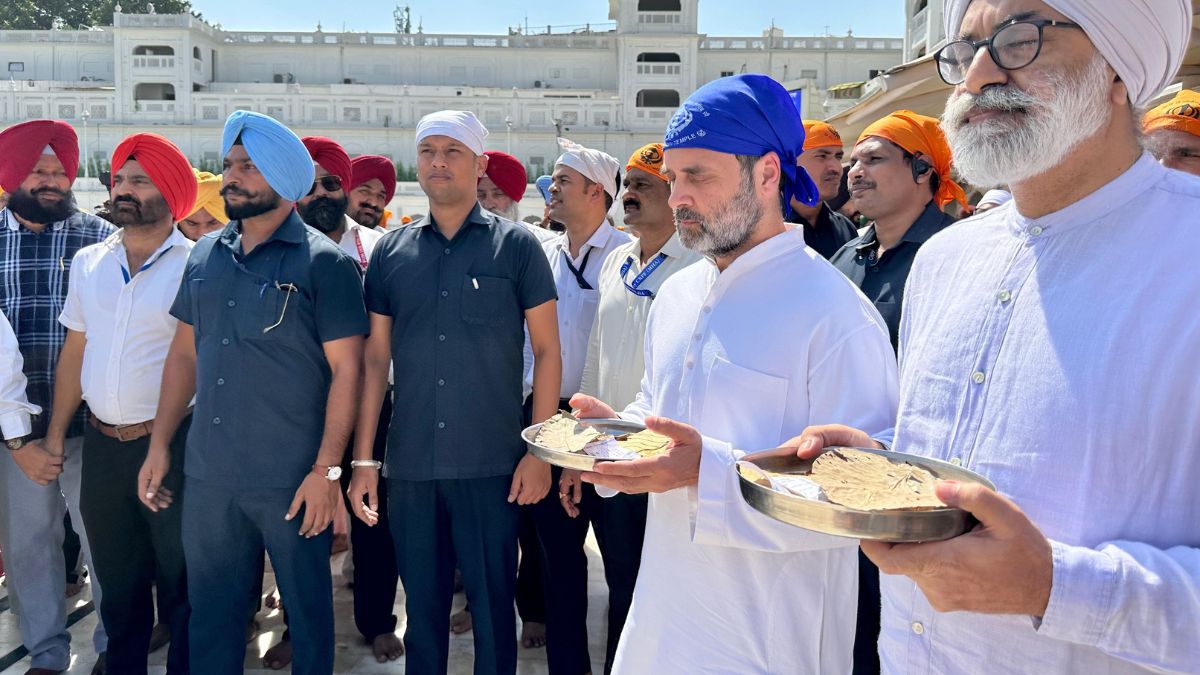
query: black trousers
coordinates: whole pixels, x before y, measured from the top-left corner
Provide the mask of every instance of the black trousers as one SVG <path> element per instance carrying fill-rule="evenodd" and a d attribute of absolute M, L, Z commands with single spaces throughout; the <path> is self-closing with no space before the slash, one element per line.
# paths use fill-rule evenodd
<path fill-rule="evenodd" d="M 879 570 L 860 550 L 858 554 L 859 584 L 858 611 L 855 640 L 853 650 L 853 675 L 878 675 L 881 669 L 878 653 L 878 639 L 880 631 L 881 611 L 881 595 Z"/>
<path fill-rule="evenodd" d="M 174 504 L 154 514 L 138 500 L 137 475 L 146 457 L 150 438 L 146 437 L 127 442 L 107 437 L 89 425 L 85 431 L 80 507 L 89 536 L 97 575 L 106 579 L 104 597 L 99 610 L 108 635 L 107 661 L 109 672 L 122 675 L 146 673 L 148 648 L 156 614 L 152 588 L 156 585 L 160 621 L 168 625 L 172 634 L 166 671 L 171 675 L 189 673 L 189 649 L 188 626 L 190 614 L 182 537 L 184 443 L 191 418 L 182 423 L 171 444 L 171 467 L 162 484 L 173 493 Z"/>
<path fill-rule="evenodd" d="M 555 467 L 552 473 L 552 488 L 548 497 L 533 506 L 535 524 L 541 547 L 546 599 L 547 649 L 548 664 L 551 675 L 578 675 L 592 671 L 588 648 L 587 615 L 587 562 L 584 545 L 589 525 L 594 528 L 604 565 L 605 577 L 609 590 L 608 627 L 604 673 L 610 673 L 617 645 L 631 604 L 642 552 L 648 501 L 645 495 L 620 495 L 601 499 L 590 484 L 584 484 L 579 516 L 573 519 L 567 516 L 556 494 L 562 470 Z"/>
<path fill-rule="evenodd" d="M 458 561 L 472 614 L 474 639 L 474 672 L 478 675 L 512 675 L 516 670 L 516 619 L 513 607 L 516 586 L 518 513 L 515 505 L 506 502 L 512 479 L 511 475 L 485 478 L 419 481 L 389 480 L 389 509 L 399 571 L 406 593 L 407 626 L 405 631 L 406 671 L 409 675 L 446 674 L 448 665 L 450 611 L 453 597 L 454 563 Z"/>
<path fill-rule="evenodd" d="M 379 519 L 376 525 L 369 526 L 357 517 L 347 499 L 347 506 L 350 511 L 350 523 L 351 553 L 354 566 L 353 598 L 355 625 L 367 642 L 372 642 L 377 636 L 394 632 L 397 625 L 397 618 L 393 613 L 399 577 L 387 508 L 387 481 L 380 476 L 378 487 Z M 373 459 L 383 462 L 385 458 L 388 427 L 392 416 L 392 402 L 389 394 L 382 404 L 373 451 Z M 350 483 L 353 439 L 352 435 L 343 463 L 342 485 L 344 494 Z"/>

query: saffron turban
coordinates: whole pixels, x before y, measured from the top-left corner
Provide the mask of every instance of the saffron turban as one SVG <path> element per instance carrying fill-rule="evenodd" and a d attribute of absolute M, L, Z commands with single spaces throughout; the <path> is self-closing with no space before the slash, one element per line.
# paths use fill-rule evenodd
<path fill-rule="evenodd" d="M 819 148 L 830 147 L 843 148 L 843 142 L 839 132 L 831 125 L 825 122 L 813 120 L 804 120 L 805 139 L 803 150 L 807 151 Z"/>
<path fill-rule="evenodd" d="M 271 117 L 250 111 L 238 110 L 231 114 L 226 121 L 222 137 L 222 157 L 226 157 L 239 137 L 247 153 L 272 189 L 282 198 L 288 201 L 295 202 L 307 195 L 312 188 L 315 174 L 312 159 L 303 143 L 290 129 Z"/>
<path fill-rule="evenodd" d="M 555 165 L 564 165 L 577 171 L 592 182 L 600 184 L 606 193 L 615 199 L 619 191 L 618 176 L 620 165 L 614 157 L 602 151 L 588 148 L 564 138 L 558 138 L 559 147 L 565 152 L 556 159 Z"/>
<path fill-rule="evenodd" d="M 667 178 L 662 174 L 663 154 L 663 145 L 659 143 L 652 143 L 641 147 L 632 154 L 626 166 L 626 170 L 633 169 L 639 169 L 651 174 L 666 182 Z"/>
<path fill-rule="evenodd" d="M 390 202 L 394 195 L 397 182 L 395 165 L 386 157 L 379 155 L 365 155 L 354 158 L 351 163 L 353 178 L 349 185 L 352 190 L 373 179 L 380 181 L 386 194 L 384 202 Z"/>
<path fill-rule="evenodd" d="M 484 153 L 489 159 L 485 175 L 512 200 L 517 203 L 523 198 L 528 182 L 525 167 L 514 157 L 506 153 L 493 151 Z"/>
<path fill-rule="evenodd" d="M 163 136 L 152 133 L 136 133 L 126 137 L 114 150 L 111 163 L 114 174 L 130 160 L 137 161 L 163 197 L 170 209 L 174 221 L 178 222 L 191 213 L 197 197 L 197 184 L 194 171 L 189 161 L 179 148 Z"/>
<path fill-rule="evenodd" d="M 1172 130 L 1181 131 L 1200 137 L 1200 93 L 1190 90 L 1184 90 L 1169 101 L 1150 110 L 1144 117 L 1143 128 L 1146 133 L 1161 130 Z"/>
<path fill-rule="evenodd" d="M 222 185 L 222 175 L 194 170 L 197 184 L 197 196 L 192 209 L 183 219 L 189 218 L 202 209 L 215 219 L 224 224 L 228 223 L 229 219 L 224 210 L 224 201 L 220 193 Z"/>
<path fill-rule="evenodd" d="M 1081 26 L 1098 51 L 1126 85 L 1130 99 L 1135 106 L 1144 106 L 1170 84 L 1181 64 L 1188 47 L 1192 24 L 1192 3 L 1188 0 L 1043 0 L 1047 5 Z M 958 36 L 965 14 L 972 0 L 946 0 L 943 14 L 947 36 Z"/>
<path fill-rule="evenodd" d="M 349 191 L 353 176 L 351 161 L 348 154 L 342 146 L 330 138 L 315 136 L 302 137 L 301 141 L 309 153 L 313 162 L 320 165 L 327 172 L 340 178 L 345 192 Z"/>
<path fill-rule="evenodd" d="M 796 162 L 805 144 L 805 131 L 792 99 L 783 86 L 766 75 L 756 74 L 742 74 L 715 80 L 698 89 L 686 100 L 672 118 L 666 131 L 664 149 L 700 148 L 728 154 L 761 156 L 773 151 L 780 159 L 781 190 L 785 198 L 785 213 L 790 214 L 792 198 L 811 207 L 819 201 L 819 193 L 811 178 Z"/>
<path fill-rule="evenodd" d="M 484 143 L 489 132 L 473 113 L 465 111 L 445 110 L 425 115 L 418 123 L 416 129 L 416 143 L 418 144 L 427 137 L 437 135 L 453 138 L 469 148 L 476 155 L 484 155 Z"/>
<path fill-rule="evenodd" d="M 10 193 L 15 192 L 30 174 L 48 146 L 63 165 L 69 181 L 74 182 L 78 172 L 79 152 L 78 139 L 73 128 L 65 122 L 56 120 L 34 120 L 14 125 L 0 133 L 0 189 Z"/>
<path fill-rule="evenodd" d="M 967 198 L 963 189 L 951 179 L 952 159 L 950 148 L 937 119 L 901 109 L 869 125 L 861 134 L 856 144 L 862 142 L 870 136 L 888 140 L 913 155 L 921 154 L 926 157 L 939 177 L 940 187 L 934 198 L 939 207 L 944 207 L 952 201 L 957 201 L 963 206 L 967 206 Z"/>

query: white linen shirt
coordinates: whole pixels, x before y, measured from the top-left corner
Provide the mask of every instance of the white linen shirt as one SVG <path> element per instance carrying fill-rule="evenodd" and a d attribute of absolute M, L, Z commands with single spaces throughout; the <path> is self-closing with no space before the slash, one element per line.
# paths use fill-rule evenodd
<path fill-rule="evenodd" d="M 721 274 L 710 260 L 689 266 L 666 281 L 651 309 L 645 348 L 646 373 L 638 399 L 621 414 L 636 421 L 657 414 L 694 425 L 705 436 L 698 485 L 650 496 L 643 554 L 633 602 L 616 655 L 614 673 L 846 674 L 851 670 L 857 603 L 857 541 L 793 528 L 752 510 L 741 498 L 734 463 L 747 452 L 773 448 L 812 425 L 850 419 L 862 428 L 882 430 L 892 426 L 897 394 L 895 361 L 883 319 L 852 283 L 805 244 L 801 230 L 789 229 L 741 255 Z"/>
<path fill-rule="evenodd" d="M 383 233 L 374 228 L 363 227 L 348 216 L 344 216 L 346 223 L 346 228 L 339 243 L 340 248 L 359 264 L 363 272 L 367 269 L 370 258 L 376 244 L 382 237 Z"/>
<path fill-rule="evenodd" d="M 625 283 L 632 283 L 645 267 L 641 262 L 641 239 L 636 238 L 618 248 L 606 259 L 599 278 L 599 304 L 596 318 L 591 329 L 580 392 L 598 398 L 616 409 L 621 409 L 633 402 L 641 388 L 641 381 L 645 371 L 644 358 L 646 325 L 654 297 L 637 295 L 626 288 Z M 700 254 L 682 245 L 676 232 L 663 246 L 659 254 L 667 256 L 639 287 L 656 296 L 665 280 L 689 265 L 703 259 Z M 628 260 L 631 266 L 623 279 L 619 271 Z"/>
<path fill-rule="evenodd" d="M 880 652 L 885 673 L 1083 673 L 1200 672 L 1200 380 L 1192 370 L 1200 363 L 1200 272 L 1189 237 L 1200 227 L 1200 179 L 1163 168 L 1148 155 L 1099 191 L 1055 213 L 1036 219 L 1022 217 L 1011 203 L 937 234 L 919 252 L 908 280 L 900 336 L 901 395 L 894 449 L 956 462 L 990 478 L 1052 541 L 1053 577 L 1050 601 L 1040 624 L 1029 616 L 936 613 L 913 582 L 904 577 L 882 576 L 883 610 Z"/>
<path fill-rule="evenodd" d="M 558 291 L 557 314 L 562 365 L 562 378 L 560 398 L 569 398 L 580 390 L 591 328 L 596 315 L 599 301 L 599 278 L 606 259 L 613 251 L 631 240 L 631 236 L 604 222 L 580 249 L 579 257 L 570 261 L 578 270 L 582 264 L 584 257 L 588 257 L 587 267 L 582 270 L 582 276 L 592 288 L 583 290 L 567 264 L 569 245 L 567 234 L 563 233 L 542 244 L 548 258 Z M 526 372 L 526 392 L 532 389 L 532 366 Z M 526 362 L 532 365 L 532 349 L 527 337 L 526 344 Z"/>
<path fill-rule="evenodd" d="M 103 241 L 80 250 L 72 260 L 67 298 L 58 321 L 70 330 L 84 333 L 86 338 L 81 375 L 83 397 L 92 413 L 103 422 L 112 425 L 136 424 L 154 419 L 157 410 L 164 362 L 178 322 L 168 313 L 178 291 L 192 244 L 178 229 L 174 230 L 135 275 L 130 272 L 123 242 L 124 230 L 119 230 Z"/>
<path fill-rule="evenodd" d="M 29 402 L 26 393 L 27 379 L 23 372 L 23 359 L 16 336 L 6 316 L 0 313 L 0 433 L 5 441 L 29 435 L 32 429 L 31 416 L 41 414 L 41 408 Z"/>

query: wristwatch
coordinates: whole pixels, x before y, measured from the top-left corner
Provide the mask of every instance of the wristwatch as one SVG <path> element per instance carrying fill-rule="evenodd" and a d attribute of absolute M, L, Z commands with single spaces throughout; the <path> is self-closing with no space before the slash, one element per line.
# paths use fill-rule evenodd
<path fill-rule="evenodd" d="M 332 482 L 340 479 L 342 471 L 340 466 L 331 466 L 313 465 L 313 472 Z"/>
<path fill-rule="evenodd" d="M 31 438 L 31 436 L 28 435 L 20 437 L 5 440 L 5 444 L 9 451 L 15 451 L 19 450 L 27 444 Z"/>
<path fill-rule="evenodd" d="M 378 470 L 382 468 L 382 462 L 375 460 L 354 460 L 350 463 L 352 468 L 367 467 Z"/>

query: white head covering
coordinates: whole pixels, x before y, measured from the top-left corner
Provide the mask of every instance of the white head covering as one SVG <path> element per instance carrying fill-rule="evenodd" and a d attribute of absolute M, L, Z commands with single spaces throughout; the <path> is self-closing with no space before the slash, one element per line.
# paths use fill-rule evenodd
<path fill-rule="evenodd" d="M 424 139 L 430 136 L 438 135 L 450 137 L 464 144 L 476 155 L 484 155 L 484 141 L 488 135 L 488 131 L 473 113 L 467 111 L 445 110 L 425 115 L 418 123 L 416 129 L 416 143 L 420 143 Z"/>
<path fill-rule="evenodd" d="M 608 154 L 598 150 L 587 148 L 565 138 L 559 138 L 558 143 L 564 152 L 556 161 L 556 165 L 561 164 L 577 171 L 590 180 L 601 185 L 606 193 L 615 199 L 619 191 L 617 175 L 620 170 L 621 166 L 615 158 Z"/>
<path fill-rule="evenodd" d="M 1191 2 L 1187 0 L 1043 0 L 1047 5 L 1080 25 L 1100 53 L 1119 76 L 1128 89 L 1130 98 L 1135 106 L 1143 106 L 1155 97 L 1171 82 L 1179 68 L 1188 46 L 1192 22 Z M 947 0 L 944 11 L 946 34 L 952 38 L 958 35 L 966 11 L 972 0 Z"/>
<path fill-rule="evenodd" d="M 976 206 L 976 208 L 982 207 L 986 205 L 1001 206 L 1013 199 L 1012 194 L 1007 191 L 999 189 L 992 189 L 984 194 Z"/>

